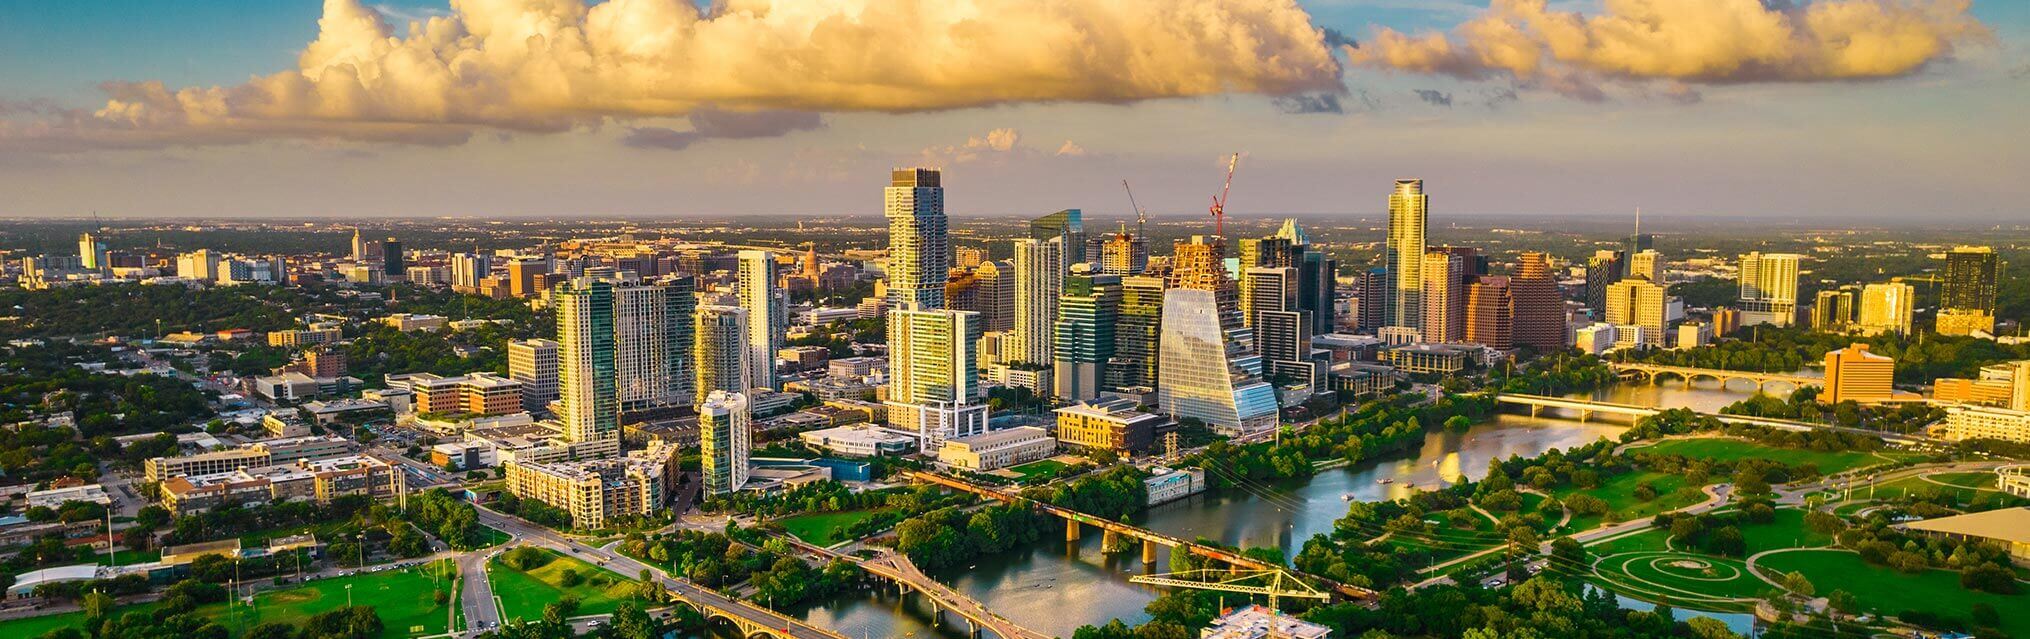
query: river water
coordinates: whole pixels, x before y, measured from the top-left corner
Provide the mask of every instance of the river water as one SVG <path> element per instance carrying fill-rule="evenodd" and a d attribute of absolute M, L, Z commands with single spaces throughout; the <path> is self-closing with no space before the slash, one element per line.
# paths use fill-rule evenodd
<path fill-rule="evenodd" d="M 1619 436 L 1627 422 L 1615 417 L 1584 423 L 1549 411 L 1538 417 L 1506 413 L 1461 433 L 1433 431 L 1415 455 L 1321 471 L 1307 482 L 1298 485 L 1252 487 L 1215 496 L 1202 495 L 1159 506 L 1138 515 L 1139 526 L 1186 539 L 1204 537 L 1243 547 L 1280 547 L 1293 556 L 1312 535 L 1328 534 L 1350 501 L 1379 501 L 1404 497 L 1410 490 L 1483 477 L 1490 460 L 1513 456 L 1532 457 L 1552 449 L 1568 449 L 1600 439 Z M 1032 629 L 1067 638 L 1080 626 L 1118 619 L 1131 625 L 1148 619 L 1142 608 L 1162 593 L 1157 589 L 1127 582 L 1135 574 L 1164 571 L 1168 552 L 1160 553 L 1156 566 L 1143 566 L 1137 551 L 1111 555 L 1101 552 L 1101 534 L 1089 528 L 1080 542 L 1061 541 L 1061 529 L 1053 525 L 1042 542 L 936 575 L 1006 617 Z M 861 591 L 847 594 L 800 611 L 809 622 L 854 637 L 966 637 L 963 621 L 933 628 L 929 609 L 919 597 Z M 1688 389 L 1676 381 L 1663 384 L 1627 383 L 1590 393 L 1591 398 L 1608 402 L 1714 411 L 1753 393 L 1752 384 L 1723 389 L 1708 381 Z M 1713 615 L 1746 633 L 1753 621 L 1746 615 Z"/>

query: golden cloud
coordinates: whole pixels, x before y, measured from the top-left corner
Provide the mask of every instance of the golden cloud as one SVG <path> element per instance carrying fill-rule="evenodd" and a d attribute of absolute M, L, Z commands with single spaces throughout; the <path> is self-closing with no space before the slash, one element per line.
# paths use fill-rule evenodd
<path fill-rule="evenodd" d="M 1594 77 L 1714 84 L 1749 82 L 1855 80 L 1903 76 L 1951 56 L 1956 44 L 1988 37 L 1987 29 L 1967 13 L 1970 0 L 1823 0 L 1795 3 L 1754 0 L 1605 0 L 1603 13 L 1593 16 L 1549 10 L 1545 0 L 1495 0 L 1487 10 L 1446 34 L 1409 35 L 1378 27 L 1368 41 L 1348 50 L 1351 61 L 1362 66 L 1476 79 L 1502 75 L 1571 93 L 1585 91 Z"/>
<path fill-rule="evenodd" d="M 258 77 L 238 86 L 172 88 L 156 83 L 108 83 L 105 106 L 27 125 L 0 123 L 8 139 L 66 134 L 118 145 L 242 141 L 267 137 L 330 137 L 456 143 L 475 130 L 556 131 L 626 119 L 685 116 L 695 112 L 940 110 L 1026 102 L 1122 102 L 1228 93 L 1284 94 L 1339 89 L 1340 68 L 1324 35 L 1295 0 L 723 0 L 704 12 L 690 0 L 609 0 L 588 6 L 583 0 L 453 0 L 449 14 L 410 21 L 400 36 L 384 15 L 353 0 L 326 0 L 317 38 L 304 49 L 294 70 Z"/>

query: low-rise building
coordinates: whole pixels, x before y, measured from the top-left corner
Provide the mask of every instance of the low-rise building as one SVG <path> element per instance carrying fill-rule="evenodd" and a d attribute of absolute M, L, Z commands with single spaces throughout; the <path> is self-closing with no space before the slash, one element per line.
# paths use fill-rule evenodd
<path fill-rule="evenodd" d="M 1151 468 L 1151 475 L 1143 480 L 1146 491 L 1146 505 L 1153 506 L 1184 498 L 1204 491 L 1206 487 L 1205 472 L 1199 468 L 1174 469 L 1163 467 Z"/>
<path fill-rule="evenodd" d="M 342 329 L 335 323 L 321 323 L 306 329 L 290 329 L 266 333 L 267 342 L 270 346 L 288 348 L 331 343 L 343 339 Z"/>
<path fill-rule="evenodd" d="M 1049 435 L 1046 429 L 1029 426 L 1020 426 L 967 437 L 946 440 L 938 453 L 938 463 L 949 467 L 976 472 L 984 472 L 1045 459 L 1055 454 L 1058 441 Z"/>
<path fill-rule="evenodd" d="M 519 498 L 536 500 L 564 510 L 572 516 L 572 526 L 588 529 L 604 527 L 608 521 L 623 517 L 647 515 L 661 507 L 664 497 L 665 460 L 631 456 L 581 461 L 530 462 L 514 461 L 505 462 L 507 490 Z"/>
<path fill-rule="evenodd" d="M 1391 365 L 1401 372 L 1412 374 L 1429 373 L 1448 375 L 1460 372 L 1465 369 L 1470 349 L 1443 344 L 1417 343 L 1388 348 L 1381 351 L 1382 361 Z"/>
<path fill-rule="evenodd" d="M 1056 409 L 1056 436 L 1060 443 L 1088 450 L 1105 450 L 1124 453 L 1138 453 L 1148 451 L 1158 433 L 1174 428 L 1174 423 L 1162 416 L 1137 410 L 1138 406 L 1133 400 L 1113 399 L 1109 400 L 1096 400 Z"/>
<path fill-rule="evenodd" d="M 59 508 L 65 503 L 74 501 L 95 503 L 110 506 L 112 499 L 103 485 L 94 483 L 84 485 L 28 492 L 25 497 L 30 508 L 38 507 Z"/>
<path fill-rule="evenodd" d="M 144 461 L 144 477 L 146 481 L 160 483 L 171 477 L 181 475 L 206 475 L 230 472 L 244 468 L 268 465 L 271 457 L 267 451 L 250 448 L 235 448 L 174 457 L 156 457 Z"/>
<path fill-rule="evenodd" d="M 160 483 L 162 506 L 178 516 L 202 512 L 225 506 L 241 506 L 277 501 L 310 501 L 322 504 L 347 495 L 365 495 L 375 499 L 393 498 L 407 492 L 405 475 L 399 467 L 371 456 L 350 455 L 336 458 L 299 459 L 292 463 L 246 468 L 224 473 L 173 476 Z"/>
<path fill-rule="evenodd" d="M 1229 613 L 1212 621 L 1209 627 L 1200 632 L 1200 639 L 1325 639 L 1330 636 L 1330 628 L 1298 619 L 1259 605 L 1250 605 Z"/>
<path fill-rule="evenodd" d="M 492 443 L 485 440 L 468 440 L 437 444 L 431 448 L 430 458 L 432 463 L 441 467 L 448 466 L 453 469 L 463 471 L 492 467 L 498 465 L 498 454 Z"/>
<path fill-rule="evenodd" d="M 442 316 L 422 314 L 397 313 L 380 318 L 380 323 L 403 332 L 409 332 L 421 330 L 435 331 L 445 329 L 448 320 Z"/>
<path fill-rule="evenodd" d="M 1961 441 L 1977 439 L 1990 439 L 2030 444 L 2030 412 L 2012 410 L 1988 406 L 1966 405 L 1948 408 L 1946 418 L 1943 423 L 1932 426 L 1929 431 L 1932 436 L 1951 441 Z"/>
<path fill-rule="evenodd" d="M 502 415 L 523 411 L 523 383 L 485 372 L 453 377 L 445 377 L 429 373 L 415 373 L 404 375 L 388 375 L 385 382 L 391 387 L 408 389 L 414 400 L 414 410 L 419 413 L 434 414 Z"/>
<path fill-rule="evenodd" d="M 1923 520 L 1902 525 L 1908 530 L 1953 538 L 1997 543 L 2007 548 L 2011 559 L 2015 564 L 2030 566 L 2030 507 L 2015 507 Z"/>
<path fill-rule="evenodd" d="M 851 425 L 804 432 L 799 435 L 799 439 L 809 446 L 823 449 L 839 455 L 853 457 L 870 457 L 905 454 L 915 448 L 916 436 L 867 425 Z"/>
<path fill-rule="evenodd" d="M 2022 498 L 2030 499 L 2030 465 L 2015 465 L 2001 468 L 1997 470 L 1997 488 L 2008 494 Z"/>

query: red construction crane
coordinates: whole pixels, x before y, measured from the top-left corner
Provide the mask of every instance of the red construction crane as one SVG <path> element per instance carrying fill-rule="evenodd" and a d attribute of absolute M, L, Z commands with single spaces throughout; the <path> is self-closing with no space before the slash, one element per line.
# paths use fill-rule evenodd
<path fill-rule="evenodd" d="M 1232 179 L 1240 154 L 1235 153 L 1231 155 L 1225 181 L 1220 194 L 1213 197 L 1210 212 L 1215 221 L 1215 236 L 1223 237 L 1223 229 L 1224 207 L 1231 185 Z"/>

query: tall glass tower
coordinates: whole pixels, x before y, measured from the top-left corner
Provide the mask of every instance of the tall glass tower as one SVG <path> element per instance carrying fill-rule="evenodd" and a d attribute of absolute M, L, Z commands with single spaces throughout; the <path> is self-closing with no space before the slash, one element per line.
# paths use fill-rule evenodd
<path fill-rule="evenodd" d="M 891 185 L 885 188 L 885 215 L 889 222 L 890 244 L 887 267 L 887 289 L 892 308 L 943 309 L 944 286 L 952 263 L 952 250 L 949 239 L 940 171 L 935 169 L 913 168 L 892 170 Z"/>
<path fill-rule="evenodd" d="M 573 452 L 583 456 L 608 456 L 618 454 L 619 446 L 613 289 L 611 282 L 581 277 L 555 290 L 553 300 L 558 322 L 559 366 L 559 393 L 563 405 L 561 418 L 566 437 L 573 445 Z"/>
<path fill-rule="evenodd" d="M 1423 326 L 1422 310 L 1424 305 L 1422 297 L 1423 280 L 1422 267 L 1426 249 L 1426 232 L 1428 196 L 1424 194 L 1422 179 L 1398 179 L 1389 200 L 1389 226 L 1384 266 L 1387 273 L 1383 324 L 1422 330 Z"/>

